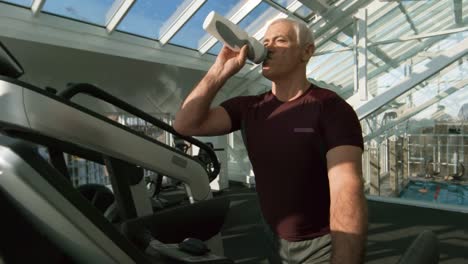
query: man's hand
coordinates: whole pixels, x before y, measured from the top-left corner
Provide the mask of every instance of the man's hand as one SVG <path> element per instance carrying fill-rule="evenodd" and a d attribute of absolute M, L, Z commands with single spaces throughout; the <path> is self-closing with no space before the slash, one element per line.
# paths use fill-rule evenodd
<path fill-rule="evenodd" d="M 217 76 L 224 80 L 231 77 L 241 70 L 241 69 L 245 64 L 247 56 L 248 50 L 248 46 L 244 45 L 239 52 L 233 51 L 224 45 L 222 49 L 218 55 L 214 64 L 211 70 L 214 70 Z"/>

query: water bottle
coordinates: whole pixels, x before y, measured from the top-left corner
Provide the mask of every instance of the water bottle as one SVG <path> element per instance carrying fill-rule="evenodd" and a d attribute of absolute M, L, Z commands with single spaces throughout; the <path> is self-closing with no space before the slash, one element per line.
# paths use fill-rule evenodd
<path fill-rule="evenodd" d="M 250 36 L 243 30 L 237 25 L 213 11 L 211 11 L 206 18 L 203 24 L 203 28 L 214 37 L 225 44 L 229 48 L 234 51 L 239 51 L 243 45 L 248 44 L 248 51 L 247 58 L 251 61 L 257 64 L 261 63 L 266 59 L 267 55 L 267 50 L 262 43 L 261 43 L 256 39 Z"/>

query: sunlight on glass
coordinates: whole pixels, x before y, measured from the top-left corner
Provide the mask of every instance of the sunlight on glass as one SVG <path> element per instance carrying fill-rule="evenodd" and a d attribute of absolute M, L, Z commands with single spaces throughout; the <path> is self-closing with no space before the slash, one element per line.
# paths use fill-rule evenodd
<path fill-rule="evenodd" d="M 435 120 L 443 121 L 460 119 L 464 120 L 465 114 L 464 112 L 467 107 L 468 100 L 466 86 L 460 86 L 468 69 L 467 63 L 455 62 L 449 66 L 430 78 L 426 80 L 421 84 L 416 86 L 388 103 L 382 108 L 373 113 L 368 119 L 383 120 L 386 111 L 390 108 L 400 116 L 406 116 L 412 113 L 415 114 L 411 119 L 413 125 L 417 125 L 423 127 L 428 125 L 432 126 Z M 380 85 L 381 89 L 385 83 L 388 76 L 384 76 L 378 81 L 382 83 Z M 420 108 L 416 113 L 414 108 Z"/>
<path fill-rule="evenodd" d="M 118 30 L 145 37 L 160 39 L 160 30 L 167 21 L 178 9 L 186 6 L 187 1 L 181 0 L 173 0 L 169 1 L 161 0 L 140 0 L 136 1 L 126 16 L 117 28 Z"/>
<path fill-rule="evenodd" d="M 107 25 L 112 18 L 116 13 L 122 5 L 125 0 L 114 0 L 114 2 L 111 7 L 107 10 L 105 17 L 106 25 Z"/>
<path fill-rule="evenodd" d="M 453 4 L 449 1 L 405 1 L 403 13 L 401 9 L 402 7 L 396 4 L 393 8 L 386 10 L 383 14 L 382 10 L 377 10 L 373 13 L 369 15 L 369 21 L 368 34 L 370 40 L 379 41 L 407 36 L 411 36 L 426 33 L 441 31 L 441 30 L 462 27 L 463 23 L 457 23 L 457 12 L 459 15 L 461 6 L 457 10 L 453 11 Z"/>
<path fill-rule="evenodd" d="M 43 11 L 49 13 L 77 20 L 99 25 L 101 26 L 105 26 L 107 12 L 112 6 L 115 0 L 102 0 L 98 1 L 92 0 L 46 0 L 44 6 Z"/>
<path fill-rule="evenodd" d="M 31 7 L 32 3 L 32 0 L 3 0 L 5 1 L 0 1 L 1 2 L 13 3 L 14 4 L 27 7 Z"/>
<path fill-rule="evenodd" d="M 353 57 L 353 51 L 344 51 L 342 52 L 330 53 L 322 55 L 312 57 L 312 58 L 307 67 L 307 71 L 308 77 L 312 78 L 316 80 L 321 81 L 335 85 L 335 86 L 352 87 L 353 83 L 354 62 Z"/>

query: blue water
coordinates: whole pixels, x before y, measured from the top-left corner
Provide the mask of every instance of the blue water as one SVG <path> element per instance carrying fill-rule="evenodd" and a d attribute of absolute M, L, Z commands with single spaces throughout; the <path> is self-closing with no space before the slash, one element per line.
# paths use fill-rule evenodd
<path fill-rule="evenodd" d="M 430 182 L 410 181 L 403 191 L 400 193 L 400 197 L 402 198 L 421 201 L 426 201 L 436 203 L 468 206 L 468 186 L 449 184 L 448 183 Z"/>

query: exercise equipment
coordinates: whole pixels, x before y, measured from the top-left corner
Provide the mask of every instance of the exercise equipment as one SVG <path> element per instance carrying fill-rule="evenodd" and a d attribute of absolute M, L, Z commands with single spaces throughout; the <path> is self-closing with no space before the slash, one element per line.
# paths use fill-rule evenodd
<path fill-rule="evenodd" d="M 81 193 L 73 187 L 67 176 L 59 155 L 55 155 L 56 161 L 47 162 L 37 149 L 45 147 L 57 154 L 64 152 L 106 165 L 111 180 L 114 197 L 123 224 L 130 220 L 143 222 L 151 217 L 150 233 L 161 246 L 165 240 L 164 233 L 159 233 L 155 230 L 164 230 L 168 237 L 180 241 L 187 237 L 195 237 L 192 232 L 200 232 L 209 246 L 219 242 L 219 230 L 229 206 L 228 199 L 213 199 L 209 186 L 209 172 L 195 159 L 140 133 L 134 131 L 69 100 L 74 94 L 85 93 L 113 104 L 137 116 L 142 117 L 175 133 L 171 127 L 120 100 L 89 84 L 74 85 L 61 94 L 52 93 L 15 79 L 23 73 L 22 68 L 0 43 L 0 56 L 7 56 L 0 58 L 0 132 L 0 192 L 5 201 L 17 210 L 33 229 L 44 234 L 56 248 L 77 263 L 175 263 L 161 260 L 165 253 L 161 253 L 157 256 L 146 254 L 136 245 L 129 242 L 128 237 L 133 237 L 132 233 L 122 233 L 102 215 L 102 208 L 98 209 L 90 203 L 106 191 L 95 193 L 86 198 L 86 188 Z M 163 214 L 154 213 L 146 193 L 143 177 L 143 168 L 159 172 L 182 181 L 192 204 L 177 208 Z M 184 263 L 217 263 L 229 261 L 223 257 L 217 256 L 218 262 L 213 262 L 207 257 L 198 258 L 196 262 L 174 255 L 176 249 L 170 252 L 172 259 Z M 209 151 L 209 147 L 189 136 L 183 139 Z M 200 223 L 217 228 L 208 229 L 200 228 Z M 216 156 L 212 153 L 217 168 L 220 172 Z M 182 224 L 192 229 L 183 229 Z"/>
<path fill-rule="evenodd" d="M 437 264 L 439 261 L 439 251 L 438 240 L 434 233 L 428 230 L 425 230 L 416 237 L 396 264 Z"/>
<path fill-rule="evenodd" d="M 105 186 L 97 184 L 85 184 L 77 187 L 77 189 L 86 199 L 90 201 L 93 206 L 97 208 L 100 212 L 104 214 L 109 207 L 113 204 L 115 200 L 114 195 L 110 189 Z"/>

